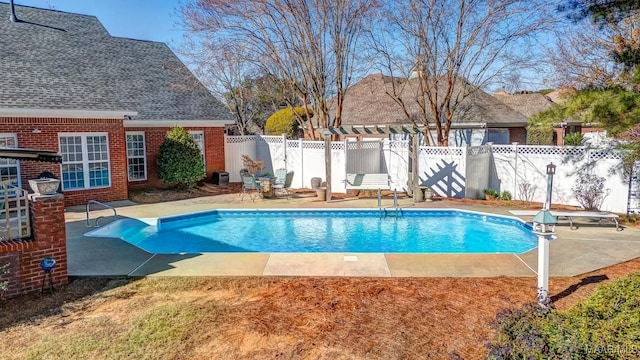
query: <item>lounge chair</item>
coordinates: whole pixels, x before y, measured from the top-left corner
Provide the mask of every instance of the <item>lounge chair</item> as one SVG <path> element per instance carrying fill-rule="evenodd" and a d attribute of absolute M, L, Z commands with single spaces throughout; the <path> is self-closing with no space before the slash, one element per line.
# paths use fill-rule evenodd
<path fill-rule="evenodd" d="M 290 193 L 288 189 L 291 185 L 292 178 L 293 172 L 288 173 L 286 169 L 281 168 L 276 170 L 275 171 L 275 181 L 273 187 L 275 190 L 277 196 L 285 196 L 289 199 Z"/>
<path fill-rule="evenodd" d="M 247 193 L 253 202 L 255 199 L 253 195 L 256 192 L 261 199 L 262 197 L 262 189 L 259 182 L 256 180 L 255 176 L 249 173 L 244 173 L 242 176 L 242 187 L 241 202 Z"/>
<path fill-rule="evenodd" d="M 587 218 L 598 219 L 600 224 L 605 219 L 609 220 L 615 223 L 617 232 L 623 229 L 619 224 L 618 220 L 619 216 L 615 214 L 609 212 L 599 211 L 562 211 L 550 210 L 551 215 L 557 218 L 566 218 L 569 222 L 571 230 L 577 229 L 579 227 L 574 225 L 573 220 L 575 218 Z M 509 212 L 514 215 L 519 216 L 532 216 L 536 215 L 540 211 L 534 210 L 510 210 Z"/>

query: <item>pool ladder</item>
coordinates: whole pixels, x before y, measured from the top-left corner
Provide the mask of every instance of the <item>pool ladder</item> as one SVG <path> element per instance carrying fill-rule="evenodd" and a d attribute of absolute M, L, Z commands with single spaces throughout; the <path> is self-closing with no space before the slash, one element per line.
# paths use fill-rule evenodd
<path fill-rule="evenodd" d="M 381 203 L 381 193 L 379 189 L 378 194 L 378 205 L 380 213 L 380 218 L 385 217 L 392 216 L 397 218 L 402 215 L 402 211 L 399 206 L 398 203 L 397 190 L 394 190 L 394 207 L 395 208 L 391 209 L 382 208 Z"/>
<path fill-rule="evenodd" d="M 86 227 L 92 227 L 90 223 L 90 218 L 91 204 L 95 204 L 103 207 L 109 209 L 113 210 L 113 217 L 117 217 L 117 213 L 115 208 L 111 206 L 95 200 L 91 200 L 87 202 L 86 207 Z M 105 218 L 105 216 L 100 216 L 96 218 L 93 228 L 94 227 L 99 227 L 99 220 Z"/>

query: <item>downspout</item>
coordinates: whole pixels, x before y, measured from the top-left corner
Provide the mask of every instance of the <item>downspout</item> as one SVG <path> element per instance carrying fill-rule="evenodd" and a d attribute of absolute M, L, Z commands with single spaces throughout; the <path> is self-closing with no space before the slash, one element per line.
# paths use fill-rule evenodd
<path fill-rule="evenodd" d="M 10 21 L 15 23 L 19 21 L 15 13 L 14 3 L 13 0 L 10 0 Z"/>

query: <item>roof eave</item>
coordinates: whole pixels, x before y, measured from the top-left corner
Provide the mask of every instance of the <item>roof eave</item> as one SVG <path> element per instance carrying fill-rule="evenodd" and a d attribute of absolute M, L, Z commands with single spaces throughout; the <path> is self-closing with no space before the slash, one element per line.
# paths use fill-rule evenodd
<path fill-rule="evenodd" d="M 149 128 L 168 127 L 178 126 L 185 127 L 222 127 L 236 123 L 231 120 L 203 120 L 199 119 L 191 120 L 143 120 L 135 119 L 133 120 L 124 120 L 124 128 L 145 127 Z"/>
<path fill-rule="evenodd" d="M 112 111 L 90 110 L 66 109 L 38 109 L 16 108 L 0 108 L 0 117 L 36 118 L 69 118 L 108 119 L 123 119 L 127 116 L 135 116 L 139 113 L 135 111 L 126 110 Z"/>

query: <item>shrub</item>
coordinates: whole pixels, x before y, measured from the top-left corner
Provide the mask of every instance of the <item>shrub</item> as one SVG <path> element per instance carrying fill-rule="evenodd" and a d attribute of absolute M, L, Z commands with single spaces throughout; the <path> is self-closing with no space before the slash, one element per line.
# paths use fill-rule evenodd
<path fill-rule="evenodd" d="M 301 119 L 305 122 L 306 118 L 305 109 L 302 107 L 297 107 L 293 108 L 288 108 L 282 109 L 276 112 L 269 117 L 266 122 L 265 129 L 268 134 L 275 135 L 286 134 L 287 137 L 290 137 L 299 130 L 299 124 L 297 118 Z M 309 115 L 313 116 L 313 112 Z"/>
<path fill-rule="evenodd" d="M 196 182 L 204 178 L 204 165 L 201 152 L 197 145 L 186 130 L 181 127 L 177 126 L 169 131 L 160 147 L 158 156 L 159 176 L 165 184 L 172 184 L 181 187 L 194 187 Z"/>
<path fill-rule="evenodd" d="M 553 136 L 554 132 L 553 127 L 545 125 L 539 126 L 529 126 L 527 130 L 527 144 L 532 145 L 549 145 L 553 144 Z"/>
<path fill-rule="evenodd" d="M 488 358 L 495 359 L 636 359 L 640 353 L 640 347 L 637 342 L 640 332 L 640 272 L 611 283 L 599 286 L 588 298 L 576 304 L 565 312 L 559 312 L 553 309 L 545 309 L 535 305 L 526 305 L 522 308 L 514 311 L 506 310 L 501 311 L 492 325 L 498 331 L 493 341 L 487 345 L 489 351 Z"/>
<path fill-rule="evenodd" d="M 484 190 L 484 193 L 487 198 L 492 199 L 498 198 L 500 195 L 498 191 L 488 188 Z"/>
<path fill-rule="evenodd" d="M 584 138 L 583 134 L 579 132 L 576 132 L 565 135 L 564 140 L 564 145 L 571 146 L 578 146 L 582 145 Z"/>
<path fill-rule="evenodd" d="M 500 197 L 503 200 L 508 201 L 512 200 L 512 196 L 510 192 L 508 191 L 503 191 Z"/>
<path fill-rule="evenodd" d="M 602 204 L 606 196 L 604 186 L 605 178 L 590 174 L 584 174 L 583 172 L 577 180 L 572 190 L 579 204 L 586 210 L 598 210 Z"/>
<path fill-rule="evenodd" d="M 525 182 L 519 184 L 519 197 L 526 202 L 532 202 L 535 195 L 536 190 L 536 186 L 531 184 L 531 183 L 525 181 Z"/>

